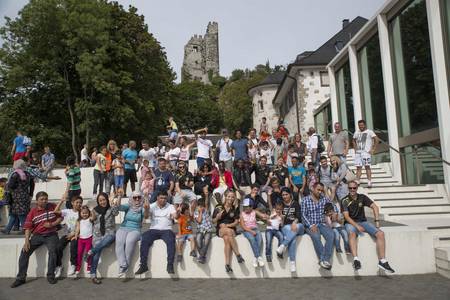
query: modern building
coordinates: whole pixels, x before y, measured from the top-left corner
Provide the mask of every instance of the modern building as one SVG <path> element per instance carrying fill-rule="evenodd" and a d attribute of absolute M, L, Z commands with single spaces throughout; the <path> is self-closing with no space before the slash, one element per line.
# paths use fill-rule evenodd
<path fill-rule="evenodd" d="M 219 75 L 219 57 L 218 22 L 209 22 L 206 33 L 203 37 L 200 35 L 194 35 L 184 47 L 184 58 L 181 73 L 181 81 L 190 80 L 196 80 L 205 83 L 210 83 L 213 77 Z"/>
<path fill-rule="evenodd" d="M 309 127 L 316 127 L 319 133 L 326 137 L 331 127 L 330 90 L 329 76 L 326 66 L 339 52 L 343 47 L 363 26 L 368 20 L 362 17 L 358 17 L 351 21 L 345 19 L 341 30 L 315 51 L 306 51 L 298 55 L 294 63 L 288 65 L 287 70 L 273 100 L 273 105 L 278 114 L 280 119 L 283 119 L 288 130 L 293 133 L 298 132 L 305 135 Z"/>
<path fill-rule="evenodd" d="M 272 103 L 279 86 L 285 75 L 285 71 L 279 71 L 272 74 L 270 74 L 259 83 L 248 90 L 248 95 L 252 98 L 253 112 L 253 128 L 256 128 L 258 132 L 260 129 L 260 124 L 263 117 L 267 119 L 269 130 L 276 128 L 279 118 L 278 112 L 274 108 Z"/>
<path fill-rule="evenodd" d="M 354 132 L 359 119 L 365 119 L 369 128 L 374 129 L 382 142 L 378 149 L 376 157 L 378 161 L 390 162 L 393 176 L 403 184 L 444 184 L 450 194 L 450 123 L 449 119 L 450 113 L 449 87 L 450 79 L 450 0 L 389 0 L 379 10 L 349 42 L 327 66 L 329 74 L 331 91 L 331 113 L 333 122 L 340 121 L 350 133 Z"/>

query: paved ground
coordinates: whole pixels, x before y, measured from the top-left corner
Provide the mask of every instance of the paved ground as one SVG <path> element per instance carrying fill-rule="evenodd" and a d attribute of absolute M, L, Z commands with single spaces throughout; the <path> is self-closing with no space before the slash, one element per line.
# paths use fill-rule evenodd
<path fill-rule="evenodd" d="M 392 299 L 450 299 L 450 280 L 435 274 L 431 275 L 398 276 L 386 277 L 347 277 L 325 278 L 273 279 L 211 279 L 207 280 L 189 279 L 174 280 L 166 279 L 154 279 L 144 280 L 134 279 L 126 281 L 115 279 L 105 279 L 102 285 L 95 285 L 86 279 L 64 279 L 54 286 L 50 286 L 45 279 L 30 279 L 28 283 L 16 289 L 9 288 L 12 279 L 0 279 L 0 300 L 20 300 L 31 299 L 36 300 L 57 298 L 70 300 L 103 299 L 113 300 L 138 299 L 175 299 L 179 300 L 198 299 L 230 300 L 235 299 L 344 299 L 379 299 L 383 300 Z"/>

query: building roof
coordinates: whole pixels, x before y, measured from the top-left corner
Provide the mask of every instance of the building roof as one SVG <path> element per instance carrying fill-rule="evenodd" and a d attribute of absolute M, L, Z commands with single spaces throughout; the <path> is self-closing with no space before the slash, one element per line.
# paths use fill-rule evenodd
<path fill-rule="evenodd" d="M 248 89 L 247 94 L 251 95 L 250 94 L 250 91 L 255 88 L 258 87 L 268 85 L 279 85 L 282 81 L 284 77 L 286 72 L 284 71 L 277 71 L 273 73 L 268 75 L 261 81 Z"/>
<path fill-rule="evenodd" d="M 337 33 L 325 43 L 315 51 L 307 55 L 309 51 L 303 52 L 302 54 L 298 55 L 296 61 L 292 65 L 302 66 L 319 65 L 327 65 L 337 54 L 364 25 L 368 20 L 362 17 L 358 16 L 344 27 Z"/>

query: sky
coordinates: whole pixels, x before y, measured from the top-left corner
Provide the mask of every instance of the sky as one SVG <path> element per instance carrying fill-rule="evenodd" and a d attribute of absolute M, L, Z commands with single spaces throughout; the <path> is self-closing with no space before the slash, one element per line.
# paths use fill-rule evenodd
<path fill-rule="evenodd" d="M 219 22 L 219 40 L 220 74 L 228 77 L 234 69 L 252 68 L 258 64 L 265 64 L 267 60 L 272 65 L 287 65 L 295 60 L 296 55 L 304 51 L 315 50 L 341 29 L 343 19 L 353 20 L 357 15 L 370 19 L 386 0 L 229 0 L 225 1 L 215 0 L 118 0 L 126 9 L 130 4 L 138 8 L 138 13 L 143 15 L 151 33 L 157 38 L 165 49 L 172 68 L 177 73 L 179 79 L 184 53 L 184 46 L 193 34 L 199 34 L 204 35 L 209 20 Z M 0 0 L 0 26 L 4 24 L 4 16 L 15 17 L 28 0 Z"/>

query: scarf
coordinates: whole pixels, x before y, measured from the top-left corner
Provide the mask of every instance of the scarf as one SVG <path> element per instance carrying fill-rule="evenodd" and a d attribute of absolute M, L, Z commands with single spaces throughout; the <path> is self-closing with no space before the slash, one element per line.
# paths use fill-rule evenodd
<path fill-rule="evenodd" d="M 98 202 L 98 196 L 97 199 L 97 205 L 94 209 L 97 214 L 100 215 L 100 231 L 102 236 L 104 236 L 106 231 L 105 226 L 105 216 L 110 207 L 108 196 L 106 194 L 102 195 L 107 199 L 107 206 L 105 207 L 100 206 Z"/>
<path fill-rule="evenodd" d="M 14 162 L 13 167 L 15 171 L 19 176 L 22 181 L 25 181 L 27 178 L 25 171 L 26 169 L 26 164 L 24 160 L 20 159 Z"/>
<path fill-rule="evenodd" d="M 129 210 L 130 210 L 135 213 L 139 213 L 141 210 L 143 206 L 144 199 L 145 198 L 141 197 L 139 202 L 136 202 L 131 196 L 128 201 L 129 206 Z"/>

